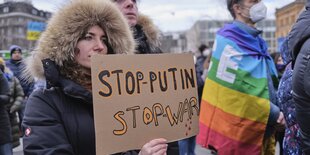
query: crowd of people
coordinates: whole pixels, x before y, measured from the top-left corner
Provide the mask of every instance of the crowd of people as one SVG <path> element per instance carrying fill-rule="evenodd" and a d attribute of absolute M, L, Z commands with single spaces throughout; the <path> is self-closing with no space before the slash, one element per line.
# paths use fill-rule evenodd
<path fill-rule="evenodd" d="M 267 44 L 261 36 L 262 31 L 256 28 L 256 23 L 264 19 L 266 15 L 267 8 L 262 0 L 227 0 L 227 8 L 233 18 L 233 22 L 226 25 L 217 32 L 213 48 L 203 44 L 198 47 L 199 54 L 195 66 L 196 70 L 198 98 L 200 103 L 199 132 L 197 136 L 192 137 L 175 142 L 168 143 L 166 139 L 158 137 L 145 143 L 140 150 L 131 150 L 117 154 L 162 155 L 194 155 L 196 144 L 211 151 L 215 154 L 225 155 L 256 154 L 270 155 L 275 154 L 276 141 L 280 142 L 280 154 L 289 155 L 305 155 L 310 154 L 310 79 L 310 53 L 308 49 L 310 45 L 310 32 L 308 28 L 310 24 L 310 0 L 307 0 L 305 8 L 292 28 L 281 47 L 280 53 L 270 55 Z M 74 0 L 59 9 L 50 19 L 46 29 L 41 35 L 36 48 L 28 58 L 23 59 L 23 48 L 13 44 L 9 49 L 12 59 L 5 61 L 0 57 L 0 155 L 13 155 L 12 149 L 20 144 L 18 139 L 23 136 L 23 150 L 25 155 L 44 154 L 96 154 L 94 116 L 93 111 L 91 73 L 91 57 L 95 54 L 107 55 L 112 54 L 157 54 L 161 53 L 159 37 L 159 31 L 150 18 L 139 12 L 136 0 Z"/>

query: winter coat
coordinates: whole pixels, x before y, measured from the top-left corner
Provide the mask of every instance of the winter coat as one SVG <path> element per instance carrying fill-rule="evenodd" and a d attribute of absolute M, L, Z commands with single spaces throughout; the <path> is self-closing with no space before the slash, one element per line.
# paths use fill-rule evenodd
<path fill-rule="evenodd" d="M 19 139 L 20 137 L 19 122 L 17 114 L 17 111 L 21 109 L 22 108 L 22 104 L 24 97 L 23 89 L 22 88 L 18 79 L 12 74 L 8 72 L 9 73 L 5 73 L 5 75 L 9 83 L 10 91 L 10 99 L 9 103 L 6 107 L 7 111 L 9 115 L 12 132 L 12 144 L 13 148 L 18 146 L 20 143 Z"/>
<path fill-rule="evenodd" d="M 202 79 L 203 71 L 204 73 L 204 68 L 203 66 L 205 61 L 207 57 L 202 55 L 198 57 L 197 56 L 197 61 L 195 65 L 196 70 L 197 84 L 198 90 L 198 94 L 199 104 L 201 101 L 201 99 L 203 91 L 204 81 L 206 79 Z"/>
<path fill-rule="evenodd" d="M 293 87 L 293 97 L 296 104 L 296 118 L 301 130 L 302 146 L 303 152 L 306 154 L 310 154 L 310 67 L 309 63 L 310 57 L 310 49 L 309 51 L 310 45 L 310 1 L 308 1 L 306 5 L 306 10 L 303 12 L 301 14 L 297 20 L 288 36 L 288 45 L 291 49 L 294 60 L 293 62 L 294 66 L 293 79 L 292 83 Z"/>
<path fill-rule="evenodd" d="M 292 91 L 292 79 L 293 71 L 290 63 L 286 68 L 279 85 L 278 91 L 277 96 L 278 94 L 278 103 L 282 112 L 283 112 L 286 121 L 286 125 L 284 138 L 283 143 L 283 151 L 284 155 L 302 155 L 301 146 L 301 139 L 300 130 L 299 126 L 296 121 L 296 117 L 295 104 L 293 100 Z"/>
<path fill-rule="evenodd" d="M 22 76 L 22 73 L 25 68 L 25 64 L 22 60 L 16 61 L 11 59 L 7 61 L 6 62 L 6 67 L 7 67 L 13 72 L 14 76 L 18 78 L 18 80 L 19 80 L 24 92 L 25 96 L 27 96 L 27 97 L 32 93 L 34 84 L 33 83 L 33 82 L 26 81 Z"/>
<path fill-rule="evenodd" d="M 108 38 L 108 44 L 113 50 L 113 54 L 134 54 L 134 38 L 126 20 L 116 6 L 109 1 L 95 0 L 76 0 L 60 9 L 50 20 L 46 30 L 42 34 L 38 46 L 27 62 L 27 71 L 29 75 L 32 75 L 40 79 L 46 79 L 47 88 L 38 90 L 31 95 L 28 100 L 22 125 L 25 132 L 23 140 L 25 155 L 30 154 L 80 154 L 95 155 L 95 132 L 93 110 L 92 93 L 80 84 L 81 76 L 79 68 L 82 68 L 77 64 L 73 63 L 75 52 L 75 48 L 79 39 L 83 36 L 90 27 L 96 25 L 100 26 L 105 32 Z M 125 154 L 137 154 L 136 150 L 122 153 Z M 73 73 L 78 72 L 78 74 Z"/>
<path fill-rule="evenodd" d="M 0 141 L 0 145 L 2 145 L 11 142 L 11 130 L 8 113 L 7 114 L 6 107 L 6 106 L 9 102 L 9 88 L 8 83 L 2 71 L 0 69 L 0 128 L 0 134 L 1 136 Z"/>
<path fill-rule="evenodd" d="M 159 48 L 160 44 L 159 37 L 159 31 L 153 23 L 151 19 L 144 15 L 139 15 L 137 24 L 133 27 L 132 28 L 132 29 L 134 36 L 135 41 L 137 45 L 136 49 L 136 53 L 139 54 L 151 54 L 162 53 L 161 49 Z"/>

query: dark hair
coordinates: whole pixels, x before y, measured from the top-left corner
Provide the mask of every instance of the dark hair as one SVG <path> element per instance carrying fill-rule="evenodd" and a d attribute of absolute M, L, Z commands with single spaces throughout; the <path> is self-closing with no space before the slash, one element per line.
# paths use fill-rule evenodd
<path fill-rule="evenodd" d="M 207 47 L 208 49 L 208 46 L 204 44 L 201 44 L 198 49 L 200 49 L 198 50 L 202 53 Z"/>
<path fill-rule="evenodd" d="M 227 0 L 227 8 L 230 13 L 235 20 L 236 16 L 233 9 L 233 5 L 236 4 L 240 3 L 242 0 Z"/>

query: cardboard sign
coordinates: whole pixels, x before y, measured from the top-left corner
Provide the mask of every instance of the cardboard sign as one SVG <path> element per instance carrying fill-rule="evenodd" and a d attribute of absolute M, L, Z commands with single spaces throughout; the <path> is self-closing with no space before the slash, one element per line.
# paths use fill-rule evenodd
<path fill-rule="evenodd" d="M 111 154 L 136 149 L 141 149 L 143 145 L 153 139 L 160 138 L 165 138 L 171 142 L 198 134 L 198 128 L 199 106 L 197 95 L 197 88 L 196 77 L 193 58 L 192 54 L 157 54 L 155 55 L 96 55 L 92 57 L 92 77 L 94 110 L 96 137 L 96 154 Z"/>

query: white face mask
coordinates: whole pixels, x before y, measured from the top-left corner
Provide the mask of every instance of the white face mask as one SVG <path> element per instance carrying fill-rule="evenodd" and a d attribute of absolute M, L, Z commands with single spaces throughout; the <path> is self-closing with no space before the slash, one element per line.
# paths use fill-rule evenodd
<path fill-rule="evenodd" d="M 202 54 L 204 54 L 202 55 L 206 57 L 210 54 L 210 50 L 209 49 L 205 49 Z"/>
<path fill-rule="evenodd" d="M 266 18 L 267 12 L 267 8 L 263 2 L 261 0 L 260 2 L 252 6 L 249 11 L 250 17 L 251 20 L 255 23 L 256 23 Z"/>

